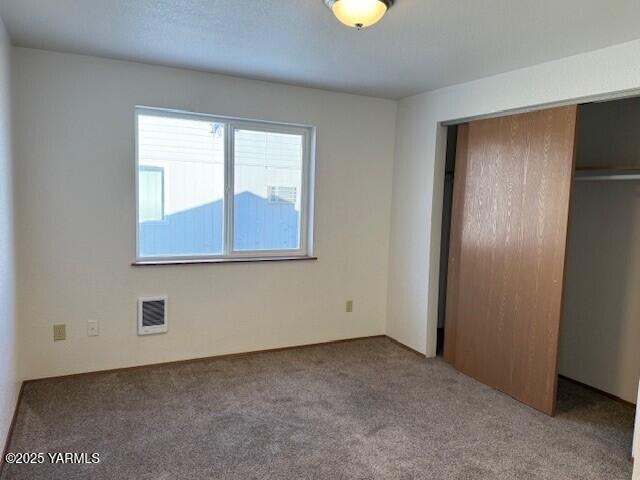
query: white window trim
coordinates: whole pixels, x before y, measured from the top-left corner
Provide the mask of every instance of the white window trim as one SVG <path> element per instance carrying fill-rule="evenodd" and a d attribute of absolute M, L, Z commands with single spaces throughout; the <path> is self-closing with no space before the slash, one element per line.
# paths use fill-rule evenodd
<path fill-rule="evenodd" d="M 309 125 L 275 122 L 190 112 L 181 110 L 142 106 L 136 106 L 134 114 L 135 120 L 135 151 L 134 160 L 135 182 L 135 233 L 136 240 L 134 265 L 177 263 L 202 263 L 228 260 L 232 261 L 243 260 L 313 258 L 313 229 L 315 178 L 315 158 L 316 128 Z M 140 114 L 173 118 L 202 119 L 225 124 L 225 178 L 223 224 L 223 253 L 218 255 L 144 256 L 140 256 L 139 207 L 139 179 L 138 118 Z M 234 132 L 239 129 L 247 129 L 268 132 L 297 134 L 303 136 L 303 157 L 301 191 L 300 232 L 300 248 L 296 249 L 237 251 L 233 249 L 234 181 L 234 169 L 233 140 Z"/>

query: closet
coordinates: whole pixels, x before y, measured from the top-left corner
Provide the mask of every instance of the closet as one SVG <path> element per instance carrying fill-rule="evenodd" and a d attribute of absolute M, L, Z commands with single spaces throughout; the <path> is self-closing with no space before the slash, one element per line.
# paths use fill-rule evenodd
<path fill-rule="evenodd" d="M 560 374 L 632 403 L 636 403 L 640 370 L 640 98 L 585 104 L 579 107 L 575 181 L 573 187 L 569 236 L 567 252 L 564 308 L 560 334 L 559 367 Z"/>
<path fill-rule="evenodd" d="M 443 213 L 438 332 L 438 345 L 446 361 L 462 372 L 548 414 L 554 415 L 558 374 L 635 404 L 640 372 L 640 186 L 640 98 L 555 108 L 482 120 L 449 127 Z"/>

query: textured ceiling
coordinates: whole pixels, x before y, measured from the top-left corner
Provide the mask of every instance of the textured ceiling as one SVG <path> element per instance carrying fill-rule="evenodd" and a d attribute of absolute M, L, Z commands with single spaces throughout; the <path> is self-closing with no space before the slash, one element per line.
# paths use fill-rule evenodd
<path fill-rule="evenodd" d="M 320 0 L 0 0 L 0 13 L 15 45 L 162 64 L 384 97 L 397 98 L 635 39 L 640 37 L 640 0 L 399 0 L 379 24 L 359 32 L 341 25 Z"/>

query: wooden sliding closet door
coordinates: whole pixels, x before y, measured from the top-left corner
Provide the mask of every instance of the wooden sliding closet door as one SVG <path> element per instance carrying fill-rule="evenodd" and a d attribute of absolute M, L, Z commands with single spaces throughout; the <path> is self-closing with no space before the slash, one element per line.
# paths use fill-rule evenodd
<path fill-rule="evenodd" d="M 554 414 L 557 382 L 557 361 L 559 328 L 561 315 L 570 194 L 574 168 L 574 144 L 577 108 L 572 106 L 472 122 L 458 127 L 447 296 L 444 357 L 458 370 L 519 400 L 550 415 Z"/>

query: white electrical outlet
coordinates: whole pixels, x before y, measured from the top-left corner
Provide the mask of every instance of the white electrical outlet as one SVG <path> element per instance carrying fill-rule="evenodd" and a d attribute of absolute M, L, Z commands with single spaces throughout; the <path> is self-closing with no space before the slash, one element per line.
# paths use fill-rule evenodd
<path fill-rule="evenodd" d="M 98 336 L 99 334 L 99 324 L 97 320 L 91 320 L 87 322 L 87 336 Z"/>

